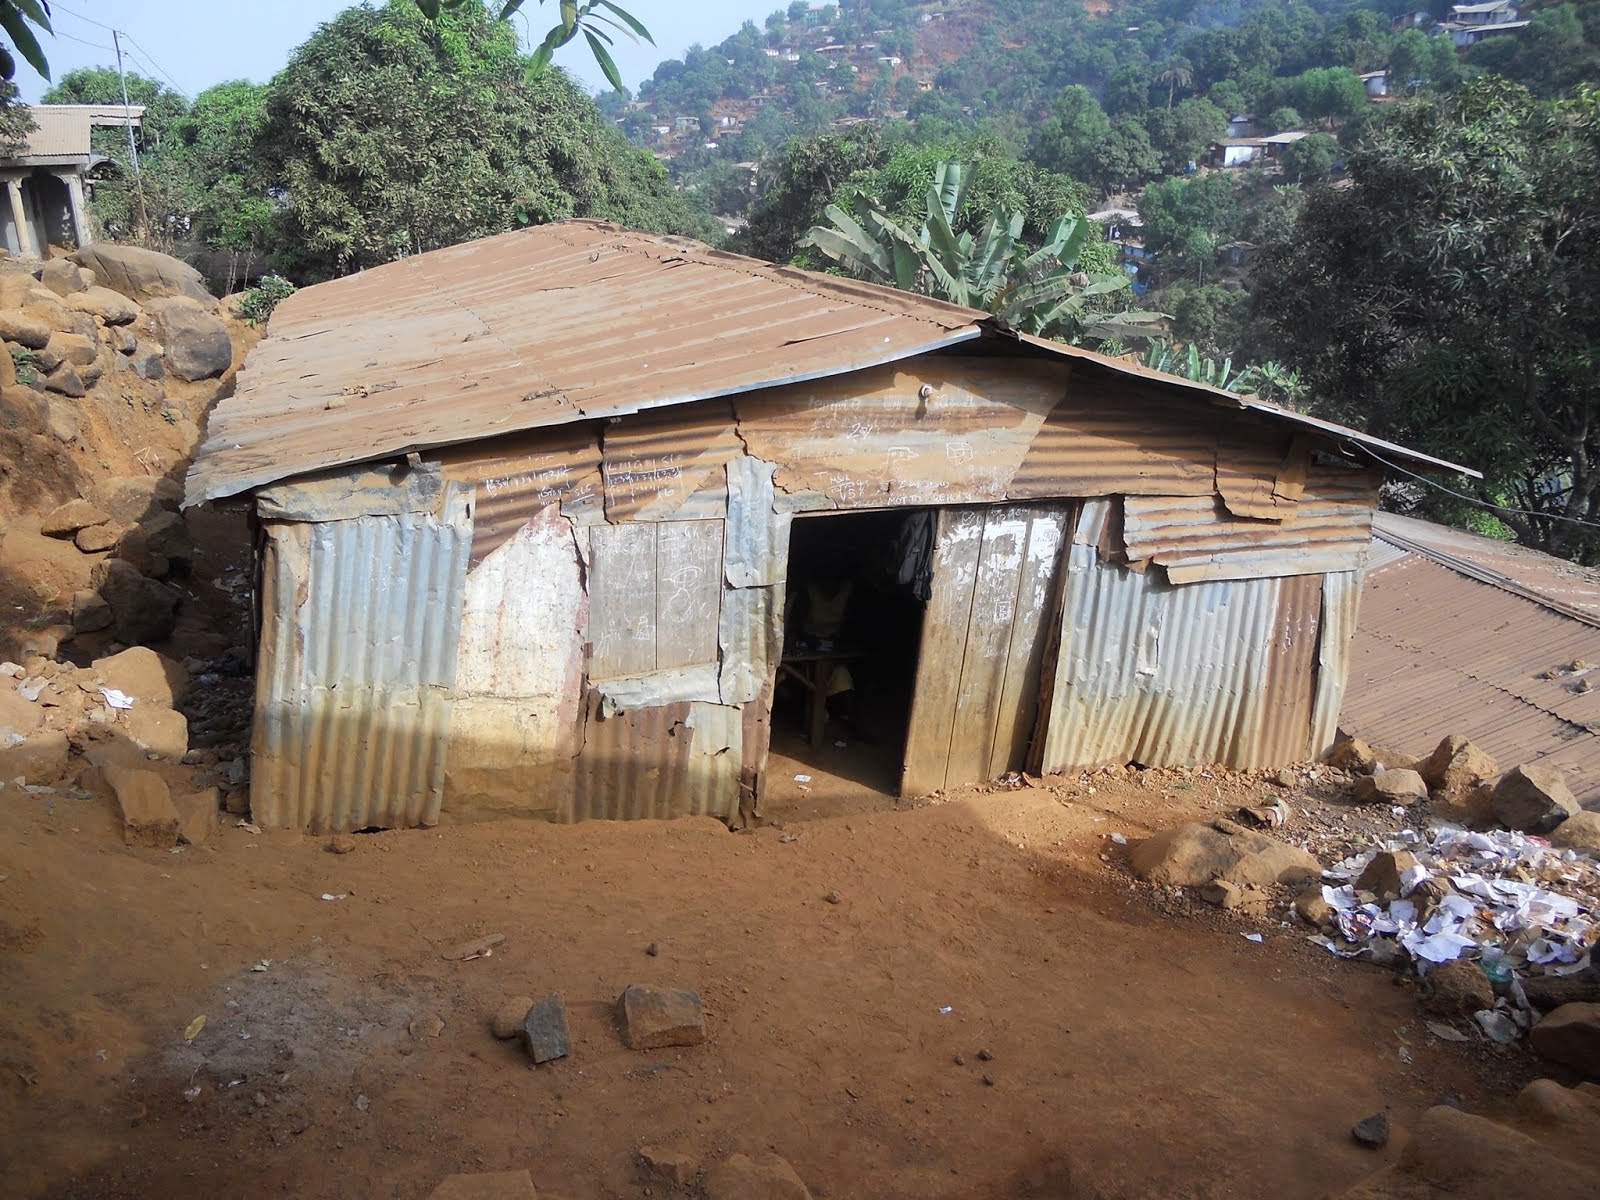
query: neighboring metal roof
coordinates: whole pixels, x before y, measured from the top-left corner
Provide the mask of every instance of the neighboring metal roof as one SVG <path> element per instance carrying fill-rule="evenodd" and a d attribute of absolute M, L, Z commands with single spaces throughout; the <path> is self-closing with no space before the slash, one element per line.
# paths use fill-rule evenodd
<path fill-rule="evenodd" d="M 832 376 L 905 359 L 998 332 L 988 314 L 886 287 L 761 262 L 677 238 L 625 231 L 603 222 L 580 220 L 517 231 L 420 255 L 304 290 L 280 304 L 267 337 L 249 356 L 234 395 L 218 404 L 188 478 L 188 504 L 230 496 L 308 472 L 511 433 Z M 1157 381 L 1165 388 L 1256 411 L 1431 467 L 1472 474 L 1466 469 L 1281 408 L 1034 338 L 1025 343 Z"/>
<path fill-rule="evenodd" d="M 91 153 L 91 127 L 97 125 L 122 125 L 130 114 L 134 125 L 140 125 L 144 111 L 144 106 L 130 106 L 126 114 L 121 106 L 90 105 L 35 105 L 29 109 L 37 127 L 27 135 L 27 152 L 13 161 L 34 160 L 50 160 L 54 163 L 64 163 L 88 159 Z"/>
<path fill-rule="evenodd" d="M 1487 750 L 1503 769 L 1533 761 L 1562 769 L 1579 799 L 1600 798 L 1600 575 L 1531 550 L 1391 514 L 1380 514 L 1375 522 L 1373 567 L 1368 571 L 1349 681 L 1341 713 L 1342 727 L 1382 747 L 1409 754 L 1424 755 L 1446 735 L 1463 734 Z"/>

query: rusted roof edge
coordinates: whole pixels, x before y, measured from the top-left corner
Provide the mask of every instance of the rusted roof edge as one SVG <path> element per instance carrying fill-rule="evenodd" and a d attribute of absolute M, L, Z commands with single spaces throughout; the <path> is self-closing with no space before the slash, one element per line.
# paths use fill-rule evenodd
<path fill-rule="evenodd" d="M 632 405 L 607 407 L 602 410 L 585 411 L 581 407 L 562 420 L 507 424 L 488 434 L 470 431 L 460 437 L 419 443 L 399 444 L 318 462 L 295 474 L 283 474 L 274 466 L 217 480 L 196 493 L 189 488 L 196 475 L 192 464 L 186 476 L 186 493 L 181 507 L 189 508 L 329 470 L 380 462 L 415 451 L 423 451 L 587 420 L 603 420 L 651 410 L 853 373 L 935 352 L 983 336 L 983 329 L 974 325 L 950 332 L 929 342 L 789 376 L 751 381 L 728 387 L 648 399 Z M 201 446 L 201 458 L 207 447 Z"/>
<path fill-rule="evenodd" d="M 1005 329 L 991 322 L 984 324 L 996 336 L 1013 338 L 1024 344 L 1052 355 L 1091 362 L 1100 367 L 1122 374 L 1207 397 L 1212 403 L 1254 412 L 1319 432 L 1331 438 L 1349 441 L 1374 452 L 1381 451 L 1433 470 L 1458 474 L 1477 479 L 1484 478 L 1477 470 L 1423 453 L 1352 428 L 1268 403 L 1252 396 L 1235 393 L 1080 348 Z M 1383 459 L 1374 453 L 1380 464 Z"/>
<path fill-rule="evenodd" d="M 1600 629 L 1600 617 L 1565 603 L 1529 587 L 1513 578 L 1468 560 L 1438 549 L 1389 528 L 1378 528 L 1375 523 L 1374 535 L 1390 544 L 1472 579 L 1534 603 L 1548 610 L 1596 629 Z"/>

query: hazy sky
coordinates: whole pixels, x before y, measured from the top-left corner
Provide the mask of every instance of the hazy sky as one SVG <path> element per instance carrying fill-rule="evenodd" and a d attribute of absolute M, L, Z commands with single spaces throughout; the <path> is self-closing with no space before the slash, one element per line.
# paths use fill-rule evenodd
<path fill-rule="evenodd" d="M 338 0 L 50 0 L 56 36 L 41 39 L 55 79 L 76 67 L 115 64 L 111 28 L 125 32 L 126 69 L 164 81 L 191 96 L 215 83 L 238 78 L 266 81 L 283 65 L 289 53 L 321 24 L 352 4 Z M 761 24 L 769 12 L 788 6 L 780 0 L 628 0 L 624 5 L 655 35 L 656 47 L 619 40 L 613 52 L 626 83 L 633 88 L 665 57 L 679 57 L 691 43 L 714 44 L 735 31 L 746 18 Z M 604 82 L 581 38 L 558 53 L 557 60 L 593 91 Z M 533 30 L 536 42 L 556 21 L 556 3 L 527 0 L 523 13 L 513 19 L 521 31 Z M 16 81 L 25 100 L 37 101 L 47 84 L 18 57 Z"/>

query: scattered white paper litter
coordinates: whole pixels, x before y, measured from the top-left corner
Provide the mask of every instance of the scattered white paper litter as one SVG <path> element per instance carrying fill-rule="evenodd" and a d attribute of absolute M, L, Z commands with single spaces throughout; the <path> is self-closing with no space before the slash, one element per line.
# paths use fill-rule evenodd
<path fill-rule="evenodd" d="M 1240 935 L 1247 941 L 1259 944 L 1264 942 L 1264 938 L 1262 934 L 1258 933 L 1244 933 Z"/>
<path fill-rule="evenodd" d="M 106 687 L 102 687 L 100 691 L 107 705 L 113 709 L 124 710 L 131 709 L 135 703 L 135 698 L 118 689 Z"/>
<path fill-rule="evenodd" d="M 793 777 L 795 782 L 804 784 L 812 782 L 812 776 L 803 773 L 801 774 L 797 774 Z"/>
<path fill-rule="evenodd" d="M 341 894 L 323 893 L 320 898 L 324 901 L 339 901 L 347 898 L 349 894 Z"/>
<path fill-rule="evenodd" d="M 1125 846 L 1129 843 L 1125 835 L 1117 832 L 1112 832 L 1109 836 L 1112 842 L 1120 846 Z"/>

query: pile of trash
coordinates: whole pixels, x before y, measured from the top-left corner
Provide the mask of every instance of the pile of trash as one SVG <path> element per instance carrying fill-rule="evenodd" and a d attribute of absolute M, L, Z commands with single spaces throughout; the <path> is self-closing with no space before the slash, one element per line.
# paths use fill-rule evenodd
<path fill-rule="evenodd" d="M 1403 829 L 1380 846 L 1327 868 L 1320 894 L 1330 910 L 1327 931 L 1310 938 L 1338 956 L 1394 963 L 1407 955 L 1424 975 L 1435 966 L 1461 959 L 1475 960 L 1493 985 L 1510 999 L 1503 1013 L 1479 1013 L 1479 1023 L 1496 1040 L 1511 1041 L 1527 1026 L 1529 1011 L 1519 980 L 1539 975 L 1568 976 L 1589 972 L 1593 947 L 1600 934 L 1600 863 L 1574 850 L 1553 848 L 1544 838 L 1508 830 L 1473 831 L 1442 823 L 1425 834 Z"/>

